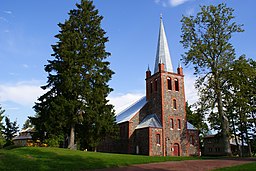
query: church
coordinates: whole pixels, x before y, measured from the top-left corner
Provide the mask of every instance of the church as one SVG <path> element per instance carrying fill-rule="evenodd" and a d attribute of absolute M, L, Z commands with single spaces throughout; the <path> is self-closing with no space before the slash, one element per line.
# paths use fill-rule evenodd
<path fill-rule="evenodd" d="M 154 72 L 151 72 L 149 68 L 146 72 L 146 95 L 116 116 L 116 121 L 120 129 L 120 137 L 116 140 L 109 140 L 104 142 L 104 145 L 99 148 L 100 151 L 111 152 L 146 155 L 153 156 L 196 156 L 200 155 L 199 139 L 198 130 L 186 120 L 186 103 L 184 85 L 184 78 L 182 66 L 177 67 L 177 72 L 174 72 L 171 59 L 163 22 L 161 16 L 160 20 L 160 24 L 158 41 Z"/>

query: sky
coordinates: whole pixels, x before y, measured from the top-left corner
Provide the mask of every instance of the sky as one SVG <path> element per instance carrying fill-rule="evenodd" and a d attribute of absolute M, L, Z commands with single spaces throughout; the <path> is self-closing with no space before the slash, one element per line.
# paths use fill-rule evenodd
<path fill-rule="evenodd" d="M 115 105 L 116 112 L 119 112 L 140 98 L 145 95 L 145 72 L 149 66 L 151 70 L 153 70 L 156 52 L 160 17 L 160 13 L 162 15 L 174 70 L 177 67 L 182 55 L 185 51 L 180 43 L 181 29 L 181 21 L 182 16 L 196 15 L 202 5 L 216 5 L 220 3 L 226 3 L 228 7 L 234 8 L 235 22 L 243 25 L 245 32 L 234 34 L 231 41 L 236 49 L 237 56 L 244 54 L 248 57 L 252 58 L 256 61 L 255 39 L 256 21 L 255 0 L 120 0 L 94 0 L 95 7 L 104 18 L 102 22 L 102 28 L 107 32 L 106 36 L 109 37 L 109 41 L 106 45 L 106 50 L 112 54 L 108 59 L 111 63 L 110 68 L 115 72 L 109 84 L 114 90 L 108 97 L 111 103 Z M 39 87 L 46 84 L 47 78 L 47 73 L 43 70 L 48 60 L 54 59 L 51 56 L 52 52 L 51 45 L 53 45 L 58 41 L 54 37 L 59 31 L 58 23 L 63 23 L 68 17 L 69 10 L 76 8 L 74 3 L 79 3 L 79 0 L 71 0 L 67 1 L 61 0 L 27 0 L 23 1 L 17 0 L 0 0 L 0 104 L 5 111 L 5 115 L 10 117 L 12 121 L 16 120 L 21 128 L 28 116 L 33 116 L 35 113 L 32 108 L 38 97 L 40 97 L 45 92 Z M 187 67 L 183 66 L 185 75 L 185 88 L 186 98 L 190 105 L 197 101 L 197 93 L 194 87 L 195 78 L 192 66 Z"/>

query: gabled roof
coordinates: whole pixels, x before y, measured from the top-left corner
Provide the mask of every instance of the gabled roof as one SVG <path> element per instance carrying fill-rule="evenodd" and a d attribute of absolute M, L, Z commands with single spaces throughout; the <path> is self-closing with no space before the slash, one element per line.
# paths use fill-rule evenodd
<path fill-rule="evenodd" d="M 192 123 L 187 122 L 187 129 L 192 130 L 199 130 L 191 124 Z"/>
<path fill-rule="evenodd" d="M 159 71 L 158 64 L 160 63 L 164 64 L 164 70 L 169 72 L 173 72 L 173 68 L 170 55 L 168 44 L 166 36 L 162 19 L 162 15 L 160 18 L 160 24 L 159 35 L 157 49 L 155 64 L 154 73 L 157 73 Z"/>
<path fill-rule="evenodd" d="M 147 101 L 146 100 L 146 96 L 143 97 L 139 100 L 123 111 L 116 116 L 116 121 L 118 124 L 124 122 L 129 121 L 141 108 L 145 105 Z"/>
<path fill-rule="evenodd" d="M 135 129 L 145 128 L 149 127 L 158 128 L 162 128 L 162 126 L 159 119 L 156 114 L 149 114 L 151 115 L 147 115 L 142 121 Z"/>

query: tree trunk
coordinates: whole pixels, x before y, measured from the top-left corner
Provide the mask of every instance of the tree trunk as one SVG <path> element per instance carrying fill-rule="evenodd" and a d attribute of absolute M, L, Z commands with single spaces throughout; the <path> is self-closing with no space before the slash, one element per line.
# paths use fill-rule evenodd
<path fill-rule="evenodd" d="M 238 139 L 236 133 L 235 124 L 234 119 L 232 116 L 232 121 L 233 133 L 235 138 L 235 142 L 237 147 L 239 157 L 241 157 L 242 156 L 241 151 L 240 145 L 239 144 L 237 140 Z"/>
<path fill-rule="evenodd" d="M 229 125 L 228 118 L 224 115 L 223 106 L 222 96 L 220 88 L 218 79 L 215 76 L 216 80 L 216 89 L 215 91 L 217 96 L 218 110 L 219 115 L 221 123 L 221 135 L 223 140 L 224 146 L 224 151 L 225 155 L 230 156 L 232 155 L 231 150 L 229 139 Z"/>
<path fill-rule="evenodd" d="M 74 144 L 75 138 L 75 124 L 71 124 L 70 135 L 70 137 L 68 147 L 70 149 L 75 149 L 75 142 Z"/>

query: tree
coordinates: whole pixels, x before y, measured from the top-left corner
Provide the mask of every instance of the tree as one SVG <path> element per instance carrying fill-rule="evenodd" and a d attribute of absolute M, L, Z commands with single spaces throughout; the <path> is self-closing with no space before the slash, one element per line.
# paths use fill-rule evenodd
<path fill-rule="evenodd" d="M 5 111 L 5 109 L 4 111 L 0 105 L 0 148 L 2 148 L 5 142 L 2 134 L 3 126 L 2 119 L 3 121 L 4 116 L 3 115 Z"/>
<path fill-rule="evenodd" d="M 224 4 L 220 4 L 217 6 L 202 6 L 200 11 L 195 17 L 191 16 L 189 17 L 183 16 L 181 21 L 182 23 L 182 38 L 181 42 L 184 48 L 189 50 L 183 55 L 183 60 L 185 65 L 192 64 L 194 65 L 194 74 L 198 76 L 197 83 L 197 88 L 199 89 L 199 93 L 212 104 L 210 104 L 212 110 L 211 115 L 215 115 L 220 121 L 220 128 L 224 146 L 224 151 L 227 155 L 231 155 L 231 151 L 229 141 L 229 123 L 223 109 L 223 91 L 222 87 L 225 83 L 224 76 L 223 78 L 224 73 L 228 71 L 229 65 L 235 58 L 235 50 L 230 42 L 231 37 L 234 33 L 243 31 L 241 26 L 232 21 L 234 18 L 233 13 L 233 9 L 229 8 Z M 214 112 L 217 107 L 218 113 Z"/>
<path fill-rule="evenodd" d="M 253 104 L 255 94 L 256 84 L 255 86 L 256 72 L 256 67 L 251 64 L 254 62 L 252 59 L 246 59 L 245 56 L 241 56 L 241 57 L 233 62 L 230 66 L 230 71 L 226 73 L 226 78 L 227 82 L 224 86 L 225 93 L 224 100 L 224 104 L 227 111 L 227 115 L 230 120 L 232 126 L 230 127 L 235 137 L 241 138 L 242 143 L 242 147 L 239 151 L 239 155 L 242 156 L 244 155 L 243 152 L 245 141 L 249 148 L 249 154 L 251 157 L 251 152 L 250 139 L 253 139 L 252 135 L 256 132 L 252 131 L 255 130 L 255 118 L 254 113 L 255 107 Z M 238 147 L 239 147 L 238 141 L 236 142 Z"/>
<path fill-rule="evenodd" d="M 3 127 L 2 134 L 3 134 L 6 141 L 6 144 L 3 146 L 7 146 L 13 144 L 12 140 L 15 136 L 18 131 L 17 121 L 16 123 L 16 121 L 12 122 L 10 120 L 8 117 L 5 117 L 5 126 Z"/>
<path fill-rule="evenodd" d="M 23 125 L 22 129 L 26 129 L 33 126 L 29 118 L 28 118 Z"/>
<path fill-rule="evenodd" d="M 76 127 L 83 129 L 77 136 L 86 139 L 88 145 L 95 147 L 99 144 L 100 140 L 105 136 L 112 133 L 115 125 L 115 120 L 113 106 L 108 104 L 107 96 L 112 90 L 107 83 L 111 79 L 113 72 L 109 67 L 109 62 L 105 59 L 111 54 L 105 50 L 105 43 L 109 40 L 105 36 L 106 32 L 101 27 L 101 21 L 103 17 L 99 15 L 91 0 L 81 0 L 81 4 L 76 4 L 77 9 L 69 11 L 69 19 L 63 23 L 59 23 L 60 33 L 55 36 L 58 40 L 56 44 L 52 46 L 54 60 L 49 60 L 44 70 L 48 73 L 48 79 L 47 84 L 41 88 L 50 90 L 39 98 L 39 102 L 33 107 L 39 116 L 32 119 L 38 129 L 44 129 L 48 136 L 64 135 L 69 134 L 69 142 L 68 147 L 73 149 L 75 141 Z M 59 134 L 56 134 L 57 129 L 59 130 Z"/>

